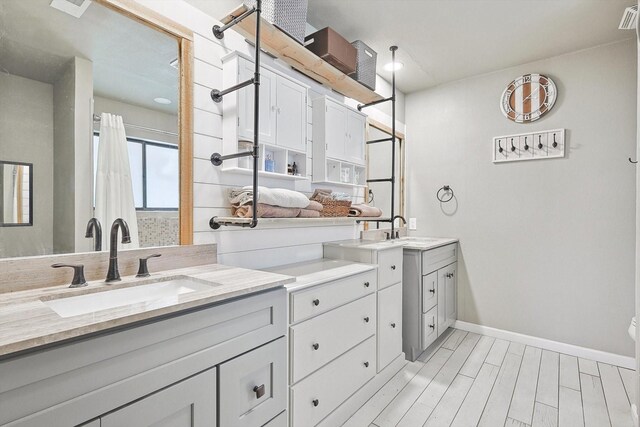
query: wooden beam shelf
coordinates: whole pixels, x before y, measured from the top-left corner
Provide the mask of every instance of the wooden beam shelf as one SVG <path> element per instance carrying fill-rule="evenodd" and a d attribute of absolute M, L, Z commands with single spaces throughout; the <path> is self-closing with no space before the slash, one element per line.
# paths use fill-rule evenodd
<path fill-rule="evenodd" d="M 280 59 L 298 71 L 344 95 L 365 104 L 383 99 L 383 97 L 340 71 L 316 55 L 285 33 L 261 17 L 261 49 Z M 256 15 L 252 14 L 232 28 L 249 41 L 255 41 Z M 225 25 L 248 10 L 247 6 L 242 4 L 220 20 Z"/>

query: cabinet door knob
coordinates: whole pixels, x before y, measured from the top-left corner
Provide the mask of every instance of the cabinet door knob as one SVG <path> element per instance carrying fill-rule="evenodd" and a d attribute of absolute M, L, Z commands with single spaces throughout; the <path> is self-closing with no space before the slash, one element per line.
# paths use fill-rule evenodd
<path fill-rule="evenodd" d="M 367 369 L 369 366 L 369 362 L 364 362 L 364 365 Z"/>
<path fill-rule="evenodd" d="M 429 293 L 430 292 L 433 294 L 435 294 L 435 288 L 431 288 L 433 289 L 429 289 Z"/>
<path fill-rule="evenodd" d="M 396 266 L 395 265 L 391 265 L 391 269 L 394 270 L 396 269 Z"/>
<path fill-rule="evenodd" d="M 370 286 L 370 282 L 366 282 L 365 281 L 364 286 L 368 288 Z"/>
<path fill-rule="evenodd" d="M 314 299 L 312 302 L 314 306 L 318 306 L 320 303 L 319 299 Z"/>
<path fill-rule="evenodd" d="M 431 327 L 429 328 L 435 329 L 435 324 L 432 324 L 428 326 Z"/>
<path fill-rule="evenodd" d="M 366 322 L 367 324 L 370 320 L 370 318 L 368 317 L 364 317 L 365 324 Z"/>
<path fill-rule="evenodd" d="M 319 348 L 319 343 L 314 343 L 312 346 L 312 347 L 314 350 L 318 350 Z"/>
<path fill-rule="evenodd" d="M 256 394 L 256 398 L 259 399 L 265 394 L 265 385 L 263 384 L 259 386 L 255 386 L 252 391 Z"/>
<path fill-rule="evenodd" d="M 317 399 L 313 399 L 312 402 L 313 406 L 316 407 L 319 405 L 319 400 Z"/>
<path fill-rule="evenodd" d="M 393 328 L 397 327 L 396 326 L 396 323 L 392 323 L 389 325 Z"/>

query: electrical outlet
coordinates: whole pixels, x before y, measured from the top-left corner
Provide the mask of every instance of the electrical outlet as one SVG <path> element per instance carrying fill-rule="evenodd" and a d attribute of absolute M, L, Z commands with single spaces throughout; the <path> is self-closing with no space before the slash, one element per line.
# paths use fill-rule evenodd
<path fill-rule="evenodd" d="M 417 228 L 417 218 L 409 218 L 409 229 L 412 230 L 416 230 Z"/>

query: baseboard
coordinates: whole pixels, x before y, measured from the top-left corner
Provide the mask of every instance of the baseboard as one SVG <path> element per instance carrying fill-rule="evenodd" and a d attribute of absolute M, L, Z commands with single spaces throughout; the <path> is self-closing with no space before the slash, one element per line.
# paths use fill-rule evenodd
<path fill-rule="evenodd" d="M 342 426 L 357 411 L 398 372 L 408 363 L 405 359 L 405 354 L 401 353 L 397 358 L 344 402 L 335 410 L 318 424 L 318 427 L 329 427 Z"/>
<path fill-rule="evenodd" d="M 483 335 L 508 340 L 549 350 L 578 357 L 594 360 L 600 362 L 635 370 L 636 366 L 635 358 L 583 347 L 518 333 L 457 320 L 456 320 L 453 326 L 454 328 Z"/>

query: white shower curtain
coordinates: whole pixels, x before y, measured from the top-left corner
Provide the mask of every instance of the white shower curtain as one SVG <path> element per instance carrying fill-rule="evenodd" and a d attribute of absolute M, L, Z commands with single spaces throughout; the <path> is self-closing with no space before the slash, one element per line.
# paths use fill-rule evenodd
<path fill-rule="evenodd" d="M 125 130 L 122 117 L 108 113 L 101 114 L 96 177 L 95 215 L 102 225 L 103 229 L 103 248 L 109 249 L 108 243 L 110 234 L 110 228 L 115 219 L 120 218 L 124 219 L 130 228 L 131 244 L 122 245 L 120 234 L 118 240 L 119 246 L 128 249 L 139 247 L 137 216 L 135 208 L 130 165 Z"/>

